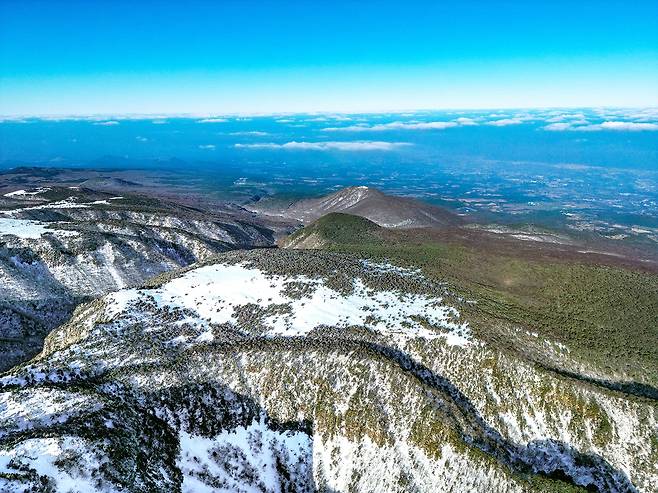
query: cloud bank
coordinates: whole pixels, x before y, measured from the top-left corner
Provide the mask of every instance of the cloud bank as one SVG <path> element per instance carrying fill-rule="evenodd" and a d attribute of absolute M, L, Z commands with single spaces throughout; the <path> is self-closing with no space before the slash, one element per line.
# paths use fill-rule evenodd
<path fill-rule="evenodd" d="M 524 123 L 524 120 L 519 118 L 506 118 L 502 119 L 490 121 L 486 123 L 487 125 L 496 126 L 500 127 L 503 126 L 515 125 Z"/>
<path fill-rule="evenodd" d="M 111 121 L 94 122 L 93 125 L 106 126 L 113 126 L 121 124 L 118 122 L 120 121 L 113 120 L 109 120 Z"/>
<path fill-rule="evenodd" d="M 333 150 L 344 151 L 391 151 L 411 145 L 410 143 L 400 142 L 368 141 L 350 141 L 346 142 L 340 141 L 308 142 L 303 142 L 292 141 L 283 144 L 269 143 L 243 144 L 238 143 L 234 145 L 235 148 L 246 149 L 267 149 L 300 150 L 331 151 Z"/>
<path fill-rule="evenodd" d="M 394 122 L 382 124 L 369 125 L 365 124 L 359 124 L 342 127 L 329 127 L 322 129 L 323 131 L 334 132 L 338 132 L 345 131 L 349 132 L 372 131 L 406 130 L 440 130 L 455 127 L 459 125 L 457 122 L 443 121 L 437 121 L 433 122 L 412 122 L 408 123 L 402 122 Z"/>
<path fill-rule="evenodd" d="M 583 125 L 575 125 L 571 123 L 553 123 L 542 128 L 548 131 L 658 131 L 658 124 L 654 123 L 644 123 L 620 121 L 606 121 L 599 124 Z"/>
<path fill-rule="evenodd" d="M 197 120 L 197 123 L 220 123 L 227 122 L 228 120 L 224 118 L 203 118 L 205 119 Z"/>

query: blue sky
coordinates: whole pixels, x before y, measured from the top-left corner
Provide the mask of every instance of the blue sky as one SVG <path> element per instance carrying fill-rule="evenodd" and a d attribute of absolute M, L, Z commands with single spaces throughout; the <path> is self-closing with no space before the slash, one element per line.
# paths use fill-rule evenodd
<path fill-rule="evenodd" d="M 517 2 L 513 1 L 413 2 L 363 1 L 301 2 L 233 1 L 201 2 L 49 1 L 45 2 L 4 0 L 0 1 L 0 114 L 232 113 L 237 112 L 360 111 L 425 108 L 475 108 L 576 106 L 658 106 L 658 1 Z"/>

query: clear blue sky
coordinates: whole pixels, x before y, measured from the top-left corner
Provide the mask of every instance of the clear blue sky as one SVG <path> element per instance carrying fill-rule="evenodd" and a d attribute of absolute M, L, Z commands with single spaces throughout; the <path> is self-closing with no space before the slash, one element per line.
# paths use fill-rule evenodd
<path fill-rule="evenodd" d="M 658 106 L 658 0 L 642 1 L 418 1 L 227 1 L 62 1 L 0 0 L 0 114 L 176 113 L 181 112 L 206 113 L 334 110 L 355 111 L 425 108 L 477 108 L 561 106 Z"/>

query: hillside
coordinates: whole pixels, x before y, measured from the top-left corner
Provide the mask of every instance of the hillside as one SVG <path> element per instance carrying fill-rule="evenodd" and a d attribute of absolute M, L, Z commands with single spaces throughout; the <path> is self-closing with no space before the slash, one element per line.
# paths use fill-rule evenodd
<path fill-rule="evenodd" d="M 312 248 L 351 254 L 376 261 L 390 261 L 422 270 L 427 276 L 446 282 L 456 290 L 479 301 L 464 307 L 478 335 L 503 351 L 555 371 L 572 373 L 609 385 L 623 381 L 626 389 L 638 395 L 658 396 L 658 276 L 655 271 L 645 272 L 646 264 L 641 262 L 627 266 L 617 257 L 580 254 L 568 246 L 539 244 L 499 238 L 480 232 L 464 230 L 440 235 L 423 230 L 403 231 L 379 227 L 364 219 L 343 214 L 329 214 L 279 242 L 284 248 L 301 249 Z M 564 348 L 564 354 L 557 355 L 542 345 L 543 337 L 556 341 Z"/>
<path fill-rule="evenodd" d="M 139 284 L 150 277 L 203 259 L 215 253 L 230 249 L 268 246 L 273 244 L 272 231 L 256 223 L 247 215 L 204 212 L 154 198 L 124 194 L 120 196 L 79 187 L 42 187 L 34 189 L 19 189 L 0 197 L 0 350 L 3 354 L 0 370 L 5 370 L 17 362 L 28 359 L 37 353 L 46 334 L 68 318 L 78 303 L 123 287 Z"/>
<path fill-rule="evenodd" d="M 374 241 L 379 237 L 377 233 L 383 229 L 375 223 L 363 217 L 341 213 L 329 213 L 305 227 L 282 239 L 279 243 L 285 248 L 314 249 L 329 247 L 334 244 L 366 243 Z"/>
<path fill-rule="evenodd" d="M 0 490 L 44 489 L 51 491 L 380 491 L 603 492 L 652 491 L 657 481 L 656 403 L 545 370 L 505 352 L 479 337 L 466 308 L 478 302 L 415 270 L 322 251 L 264 250 L 224 253 L 181 271 L 162 275 L 141 288 L 121 290 L 79 307 L 70 321 L 49 335 L 41 356 L 0 376 Z M 563 351 L 556 341 L 540 336 L 542 344 L 558 355 Z"/>
<path fill-rule="evenodd" d="M 272 210 L 262 210 L 262 212 L 281 216 L 307 224 L 327 214 L 334 212 L 340 212 L 366 218 L 381 226 L 396 228 L 406 228 L 429 227 L 438 228 L 458 225 L 463 222 L 459 216 L 445 209 L 410 198 L 388 195 L 375 188 L 359 186 L 345 188 L 328 195 L 318 198 L 300 200 L 291 204 L 285 208 Z"/>

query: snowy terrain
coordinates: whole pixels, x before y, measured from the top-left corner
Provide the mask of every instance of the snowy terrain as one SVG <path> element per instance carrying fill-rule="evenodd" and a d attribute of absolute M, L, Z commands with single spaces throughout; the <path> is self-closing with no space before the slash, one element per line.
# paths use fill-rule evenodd
<path fill-rule="evenodd" d="M 228 249 L 271 245 L 273 240 L 271 231 L 250 220 L 239 209 L 235 215 L 204 213 L 175 204 L 140 196 L 119 196 L 78 187 L 44 187 L 6 193 L 0 200 L 0 301 L 0 350 L 4 356 L 0 361 L 0 371 L 36 355 L 46 334 L 67 319 L 77 304 L 85 299 L 129 286 L 134 286 L 155 275 L 184 266 Z"/>
<path fill-rule="evenodd" d="M 24 219 L 4 218 L 0 217 L 0 236 L 7 235 L 11 235 L 25 239 L 39 239 L 43 234 L 48 233 L 54 234 L 60 236 L 77 236 L 79 233 L 75 231 L 61 230 L 50 228 L 48 223 Z"/>
<path fill-rule="evenodd" d="M 22 491 L 46 483 L 55 491 L 315 491 L 565 491 L 652 491 L 658 477 L 652 440 L 658 421 L 654 404 L 548 373 L 512 356 L 496 352 L 474 338 L 459 311 L 461 297 L 448 292 L 443 284 L 424 278 L 420 272 L 328 253 L 276 250 L 226 253 L 181 272 L 164 274 L 143 287 L 124 289 L 79 307 L 70 321 L 50 334 L 41 357 L 0 376 L 0 491 Z"/>
<path fill-rule="evenodd" d="M 240 306 L 254 306 L 273 313 L 264 317 L 259 329 L 270 335 L 291 336 L 302 336 L 321 326 L 343 328 L 353 326 L 362 326 L 385 335 L 431 338 L 442 337 L 451 345 L 467 345 L 469 332 L 467 324 L 454 322 L 460 317 L 456 308 L 443 305 L 441 298 L 432 298 L 425 295 L 403 293 L 385 290 L 377 291 L 367 287 L 361 279 L 355 278 L 348 295 L 326 286 L 322 279 L 313 279 L 303 276 L 287 277 L 267 274 L 260 270 L 239 265 L 217 264 L 196 269 L 168 282 L 160 288 L 149 290 L 127 290 L 113 294 L 110 299 L 111 313 L 131 313 L 131 307 L 153 299 L 159 308 L 168 307 L 186 309 L 195 315 L 185 320 L 201 326 L 209 324 L 239 324 L 235 314 Z M 198 337 L 204 340 L 213 340 L 212 332 L 207 332 Z M 385 272 L 387 266 L 374 264 L 370 268 Z M 293 297 L 290 292 L 292 288 L 299 293 Z M 425 328 L 427 324 L 437 328 L 432 330 Z"/>
<path fill-rule="evenodd" d="M 238 427 L 210 438 L 192 435 L 183 431 L 180 435 L 180 454 L 176 462 L 183 475 L 182 493 L 231 492 L 239 491 L 248 493 L 271 492 L 278 492 L 284 489 L 280 482 L 279 470 L 282 463 L 286 464 L 288 469 L 293 475 L 289 483 L 296 485 L 306 485 L 307 491 L 312 491 L 312 441 L 310 436 L 300 431 L 275 431 L 267 427 L 262 417 L 245 427 Z"/>

